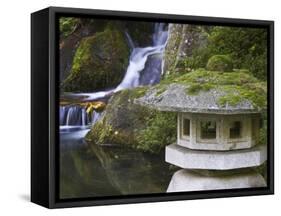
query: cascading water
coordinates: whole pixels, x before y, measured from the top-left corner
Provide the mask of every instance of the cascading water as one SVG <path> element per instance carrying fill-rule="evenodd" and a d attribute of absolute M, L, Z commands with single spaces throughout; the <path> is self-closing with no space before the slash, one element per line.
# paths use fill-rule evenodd
<path fill-rule="evenodd" d="M 145 67 L 143 71 L 141 71 L 140 81 L 141 85 L 152 85 L 160 82 L 161 78 L 161 76 L 163 73 L 163 54 L 166 44 L 168 36 L 168 32 L 165 30 L 165 26 L 166 27 L 164 23 L 157 23 L 159 24 L 155 24 L 155 30 L 153 36 L 153 45 L 156 46 L 164 46 L 162 47 L 161 48 L 161 52 L 155 55 L 150 55 L 147 60 L 145 64 Z"/>
<path fill-rule="evenodd" d="M 87 113 L 85 108 L 78 105 L 69 105 L 67 106 L 61 106 L 60 109 L 60 125 L 71 126 L 86 126 L 90 124 L 94 124 L 99 118 L 101 114 L 95 111 L 93 111 L 91 116 L 88 114 Z"/>
<path fill-rule="evenodd" d="M 120 84 L 114 89 L 92 93 L 86 93 L 70 94 L 67 96 L 74 97 L 83 97 L 82 101 L 91 101 L 102 98 L 106 97 L 106 96 L 124 89 L 134 88 L 138 86 L 145 85 L 150 85 L 158 83 L 160 80 L 162 72 L 162 66 L 163 62 L 162 58 L 163 54 L 166 44 L 168 36 L 168 32 L 164 23 L 156 23 L 154 27 L 154 32 L 152 36 L 152 46 L 142 48 L 133 46 L 135 45 L 129 34 L 125 32 L 131 52 L 129 64 L 124 77 Z M 60 125 L 69 126 L 83 126 L 93 124 L 99 119 L 101 114 L 93 111 L 93 116 L 89 116 L 86 112 L 85 108 L 77 105 L 61 106 L 60 109 Z"/>
<path fill-rule="evenodd" d="M 153 35 L 153 46 L 149 47 L 142 48 L 134 47 L 131 54 L 130 59 L 129 65 L 127 69 L 126 73 L 122 81 L 116 88 L 114 91 L 115 92 L 125 89 L 132 88 L 136 87 L 140 85 L 145 85 L 158 83 L 160 81 L 162 65 L 162 57 L 166 43 L 168 35 L 168 33 L 165 27 L 164 23 L 156 23 Z M 150 64 L 146 64 L 150 56 L 155 58 L 150 59 Z M 132 41 L 129 36 L 129 41 Z"/>

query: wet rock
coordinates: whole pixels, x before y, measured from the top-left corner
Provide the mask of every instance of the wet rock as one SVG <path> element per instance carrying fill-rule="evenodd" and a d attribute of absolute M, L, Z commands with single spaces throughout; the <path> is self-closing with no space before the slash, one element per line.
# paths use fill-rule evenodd
<path fill-rule="evenodd" d="M 79 46 L 76 51 L 71 69 L 71 72 L 62 84 L 64 91 L 73 92 L 93 92 L 102 89 L 115 87 L 122 79 L 128 65 L 129 53 L 129 48 L 124 33 L 110 24 L 105 30 L 88 37 L 84 37 L 79 44 Z"/>
<path fill-rule="evenodd" d="M 71 70 L 74 56 L 77 48 L 82 39 L 91 35 L 105 27 L 105 21 L 100 21 L 98 22 L 94 20 L 90 19 L 84 19 L 72 18 L 71 17 L 72 21 L 69 25 L 73 25 L 74 26 L 69 26 L 70 30 L 64 31 L 65 28 L 61 27 L 60 26 L 61 31 L 60 42 L 60 80 L 63 81 L 69 74 Z"/>
<path fill-rule="evenodd" d="M 176 140 L 176 113 L 167 113 L 144 107 L 134 103 L 134 99 L 135 99 L 143 95 L 148 88 L 146 87 L 139 87 L 139 88 L 124 90 L 115 94 L 109 101 L 101 119 L 91 129 L 86 138 L 87 142 L 93 145 L 101 145 L 109 143 L 118 144 L 143 151 L 156 153 L 163 149 L 167 145 Z M 170 122 L 174 122 L 175 124 L 170 124 Z"/>

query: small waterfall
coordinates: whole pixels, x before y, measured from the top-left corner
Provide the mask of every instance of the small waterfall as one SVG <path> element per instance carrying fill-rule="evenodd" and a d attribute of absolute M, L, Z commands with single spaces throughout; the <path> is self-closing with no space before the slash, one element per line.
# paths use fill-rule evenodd
<path fill-rule="evenodd" d="M 92 115 L 91 124 L 95 124 L 100 118 L 101 117 L 101 113 L 93 111 Z"/>
<path fill-rule="evenodd" d="M 163 68 L 163 54 L 167 41 L 168 36 L 168 32 L 166 24 L 162 23 L 156 23 L 154 27 L 154 32 L 152 36 L 152 46 L 146 47 L 135 47 L 134 43 L 129 34 L 125 32 L 131 52 L 129 64 L 124 77 L 120 84 L 114 89 L 91 93 L 87 93 L 69 94 L 67 95 L 74 98 L 85 97 L 82 101 L 92 101 L 98 99 L 103 98 L 115 92 L 125 89 L 133 88 L 142 85 L 150 85 L 158 83 L 160 81 Z M 70 105 L 68 106 L 60 106 L 60 125 L 72 126 L 73 125 L 79 126 L 77 125 L 83 126 L 91 124 L 95 124 L 99 119 L 102 113 L 93 112 L 92 116 L 89 116 L 84 108 L 78 105 Z"/>
<path fill-rule="evenodd" d="M 133 48 L 130 58 L 130 62 L 124 77 L 121 83 L 115 88 L 114 92 L 116 92 L 125 89 L 132 88 L 136 87 L 140 85 L 145 85 L 159 83 L 162 71 L 162 57 L 168 36 L 168 32 L 165 28 L 165 23 L 156 23 L 155 25 L 154 32 L 152 38 L 152 43 L 153 43 L 151 47 L 139 48 Z M 157 54 L 156 58 L 152 58 L 148 63 L 148 58 Z M 128 41 L 133 41 L 127 33 Z"/>
<path fill-rule="evenodd" d="M 150 85 L 155 84 L 159 82 L 163 73 L 163 60 L 162 56 L 166 45 L 168 36 L 168 32 L 166 24 L 162 23 L 156 23 L 154 27 L 154 32 L 152 36 L 152 46 L 142 48 L 138 47 L 135 47 L 134 43 L 129 34 L 125 32 L 131 51 L 130 59 L 129 64 L 124 77 L 120 84 L 114 89 L 110 89 L 110 90 L 91 93 L 86 93 L 68 94 L 68 96 L 73 97 L 85 97 L 84 101 L 90 101 L 99 99 L 118 91 L 125 89 L 132 88 L 142 85 Z"/>
<path fill-rule="evenodd" d="M 86 121 L 88 118 L 87 119 L 87 114 L 85 108 L 83 108 L 82 107 L 81 112 L 82 126 L 85 126 L 86 125 Z"/>
<path fill-rule="evenodd" d="M 69 105 L 67 106 L 60 106 L 60 125 L 63 126 L 85 126 L 90 125 L 97 122 L 99 119 L 101 115 L 101 114 L 95 111 L 92 112 L 92 115 L 87 114 L 86 110 L 85 108 L 78 105 Z"/>
<path fill-rule="evenodd" d="M 168 30 L 166 29 L 167 27 L 165 23 L 156 23 L 154 27 L 153 41 L 153 45 L 156 46 L 162 45 L 166 45 L 167 40 L 168 36 Z"/>

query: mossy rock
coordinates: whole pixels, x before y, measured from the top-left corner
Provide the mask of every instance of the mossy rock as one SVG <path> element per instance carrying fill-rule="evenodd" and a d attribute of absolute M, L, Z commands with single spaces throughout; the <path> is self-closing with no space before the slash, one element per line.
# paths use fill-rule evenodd
<path fill-rule="evenodd" d="M 179 24 L 169 24 L 169 36 L 165 50 L 164 55 L 164 78 L 168 75 L 175 74 L 182 74 L 201 67 L 205 67 L 206 63 L 208 59 L 205 52 L 208 41 L 208 35 L 205 27 L 193 25 Z"/>
<path fill-rule="evenodd" d="M 63 90 L 67 92 L 89 92 L 107 88 L 114 87 L 121 82 L 128 65 L 129 53 L 129 48 L 126 42 L 126 38 L 122 31 L 116 29 L 110 25 L 102 32 L 99 32 L 91 36 L 83 38 L 78 47 L 75 54 L 70 74 L 64 81 L 62 85 Z"/>
<path fill-rule="evenodd" d="M 231 57 L 230 57 L 227 55 L 214 55 L 209 59 L 207 64 L 206 67 L 207 70 L 212 71 L 230 72 L 233 71 L 233 63 Z"/>
<path fill-rule="evenodd" d="M 59 20 L 59 29 L 62 37 L 66 37 L 70 35 L 75 29 L 78 25 L 80 20 L 78 18 L 68 17 L 61 17 Z"/>
<path fill-rule="evenodd" d="M 94 125 L 86 137 L 87 142 L 94 145 L 97 144 L 118 144 L 147 152 L 156 153 L 163 149 L 168 144 L 175 142 L 176 138 L 176 114 L 162 112 L 135 104 L 134 100 L 139 97 L 143 96 L 148 88 L 146 87 L 140 87 L 134 89 L 124 90 L 115 94 L 110 100 L 106 108 L 106 110 L 101 120 Z"/>
<path fill-rule="evenodd" d="M 207 92 L 213 90 L 221 93 L 222 95 L 217 97 L 218 101 L 217 102 L 220 107 L 224 107 L 228 105 L 235 106 L 244 101 L 250 102 L 253 107 L 258 110 L 262 110 L 266 109 L 267 105 L 267 83 L 259 80 L 252 75 L 249 71 L 244 69 L 231 72 L 211 71 L 203 69 L 199 69 L 194 71 L 180 75 L 175 74 L 168 76 L 157 85 L 154 86 L 152 90 L 155 94 L 154 97 L 157 102 L 156 98 L 162 95 L 164 95 L 171 84 L 179 84 L 184 87 L 185 87 L 186 91 L 185 92 L 187 97 L 191 96 L 195 97 L 201 93 Z"/>

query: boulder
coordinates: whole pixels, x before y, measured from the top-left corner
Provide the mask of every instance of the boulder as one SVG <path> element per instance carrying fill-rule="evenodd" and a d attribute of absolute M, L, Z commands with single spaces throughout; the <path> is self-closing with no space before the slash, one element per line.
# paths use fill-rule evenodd
<path fill-rule="evenodd" d="M 60 80 L 62 81 L 68 76 L 71 71 L 73 60 L 76 50 L 79 46 L 80 41 L 85 37 L 92 35 L 98 31 L 100 31 L 105 28 L 106 21 L 98 21 L 91 19 L 68 18 L 60 18 L 60 42 L 59 40 L 60 46 Z"/>
<path fill-rule="evenodd" d="M 88 37 L 84 37 L 81 41 L 75 53 L 70 73 L 62 84 L 63 90 L 67 92 L 91 92 L 107 88 L 112 88 L 119 84 L 121 81 L 128 65 L 129 53 L 129 48 L 124 33 L 113 25 L 109 25 L 104 31 L 95 33 L 94 35 Z"/>
<path fill-rule="evenodd" d="M 109 100 L 108 104 L 101 120 L 92 127 L 86 138 L 87 142 L 94 145 L 97 144 L 101 145 L 106 144 L 118 144 L 140 150 L 141 151 L 146 151 L 154 153 L 158 152 L 163 149 L 167 145 L 176 140 L 176 114 L 162 112 L 152 109 L 146 108 L 138 104 L 134 104 L 134 100 L 144 94 L 148 87 L 139 87 L 139 88 L 124 90 L 117 93 Z"/>
<path fill-rule="evenodd" d="M 207 38 L 208 36 L 205 30 L 205 28 L 194 25 L 184 24 L 169 24 L 169 34 L 164 57 L 164 72 L 165 72 L 164 76 L 174 73 L 180 73 L 185 70 L 191 70 L 195 67 L 206 66 L 198 64 L 194 65 L 195 60 L 201 62 L 205 62 L 200 58 L 205 58 L 201 52 L 199 56 L 198 52 L 206 48 L 207 44 Z"/>
<path fill-rule="evenodd" d="M 233 64 L 232 60 L 229 56 L 225 55 L 213 55 L 208 61 L 207 66 L 206 64 L 206 69 L 210 71 L 230 72 L 233 71 Z"/>

